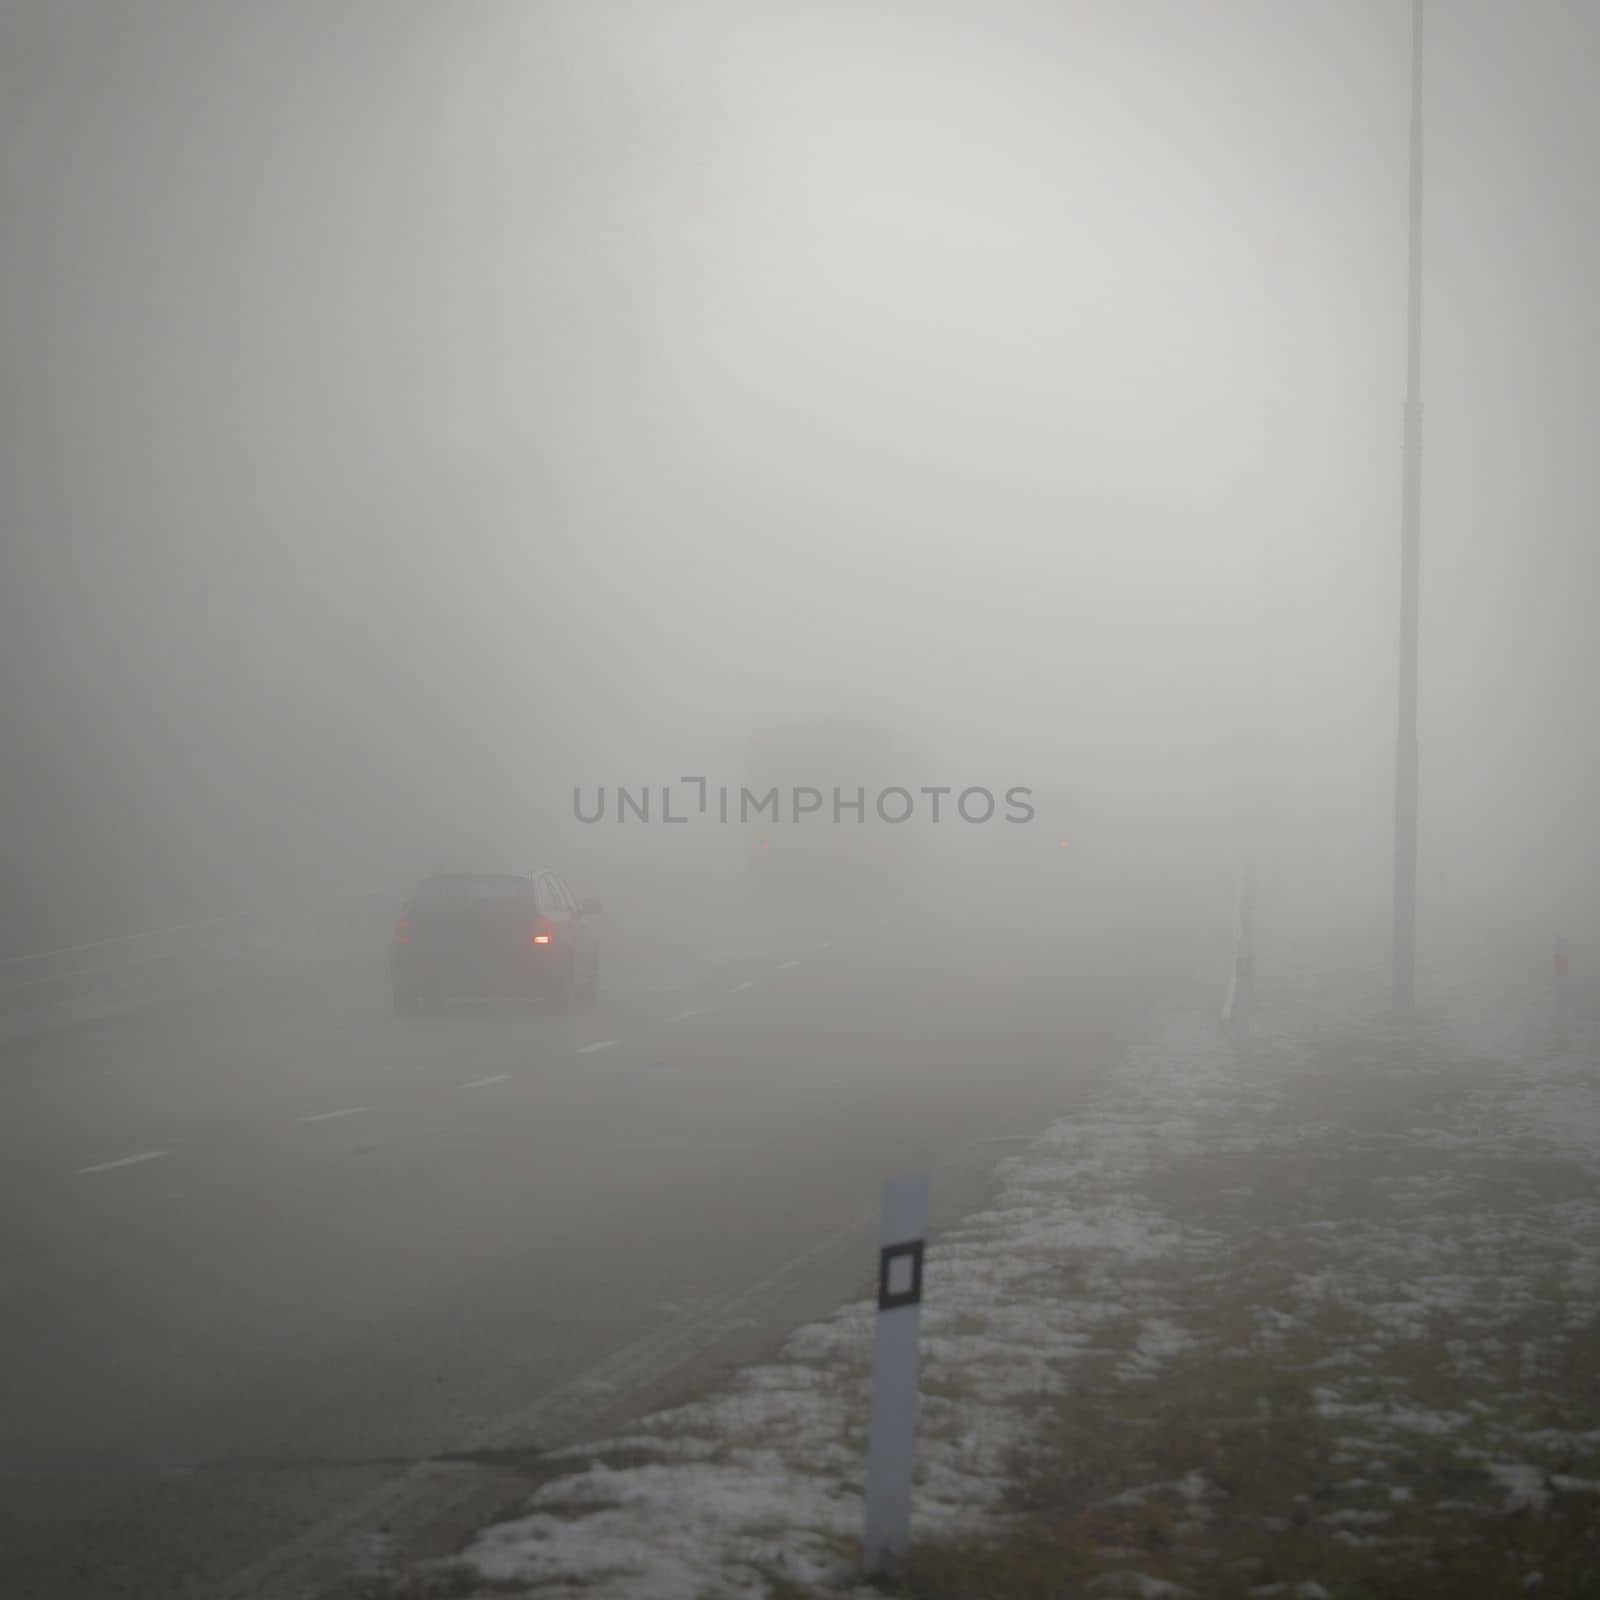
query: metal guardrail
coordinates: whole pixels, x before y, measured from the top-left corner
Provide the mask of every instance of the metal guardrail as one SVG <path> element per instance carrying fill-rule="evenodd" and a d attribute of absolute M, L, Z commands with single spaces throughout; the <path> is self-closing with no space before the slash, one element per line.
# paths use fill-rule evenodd
<path fill-rule="evenodd" d="M 0 961 L 0 1039 L 13 1039 L 156 1007 L 266 973 L 371 948 L 381 950 L 395 896 L 392 888 L 293 909 L 272 908 L 155 930 Z"/>

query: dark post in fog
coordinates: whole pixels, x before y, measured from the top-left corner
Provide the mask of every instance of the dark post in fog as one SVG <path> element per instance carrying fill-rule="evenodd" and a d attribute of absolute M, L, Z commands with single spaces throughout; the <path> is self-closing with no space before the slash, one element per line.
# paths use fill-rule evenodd
<path fill-rule="evenodd" d="M 1413 1010 L 1415 966 L 1418 786 L 1417 714 L 1422 406 L 1420 395 L 1422 160 L 1422 66 L 1423 2 L 1412 0 L 1412 54 L 1407 385 L 1404 420 L 1403 500 L 1399 685 L 1399 705 L 1396 757 L 1395 852 L 1392 994 L 1396 1014 L 1409 1015 Z"/>

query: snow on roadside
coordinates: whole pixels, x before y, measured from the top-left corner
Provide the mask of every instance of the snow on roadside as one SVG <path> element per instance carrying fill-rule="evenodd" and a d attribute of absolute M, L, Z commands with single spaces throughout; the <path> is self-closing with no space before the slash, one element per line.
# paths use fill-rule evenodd
<path fill-rule="evenodd" d="M 1355 1329 L 1321 1360 L 1316 1413 L 1341 1431 L 1340 1456 L 1371 1501 L 1326 1512 L 1329 1535 L 1357 1547 L 1382 1541 L 1389 1510 L 1411 1496 L 1390 1469 L 1419 1440 L 1438 1440 L 1476 1462 L 1509 1507 L 1543 1508 L 1555 1495 L 1596 1493 L 1594 1479 L 1551 1471 L 1548 1462 L 1588 1448 L 1576 1430 L 1550 1424 L 1547 1407 L 1425 1404 L 1372 1374 L 1383 1353 L 1433 1339 L 1447 1377 L 1494 1390 L 1511 1370 L 1532 1394 L 1557 1352 L 1560 1328 L 1593 1321 L 1600 1284 L 1600 1206 L 1589 1196 L 1480 1190 L 1492 1164 L 1538 1152 L 1600 1160 L 1600 1111 L 1593 1083 L 1568 1082 L 1531 1052 L 1434 1126 L 1359 1130 L 1295 1099 L 1317 1071 L 1317 1029 L 1266 1013 L 1245 1051 L 1222 1045 L 1210 1018 L 1184 1018 L 1129 1054 L 1090 1110 L 1059 1121 L 1001 1167 L 993 1205 L 935 1239 L 928 1252 L 914 1539 L 1007 1528 L 1007 1477 L 1037 1444 L 1040 1417 L 1066 1393 L 1085 1358 L 1111 1356 L 1116 1383 L 1150 1383 L 1173 1362 L 1205 1357 L 1207 1343 L 1173 1293 L 1177 1272 L 1242 1290 L 1248 1348 L 1272 1356 L 1332 1314 Z M 850 1591 L 859 1544 L 874 1309 L 864 1301 L 792 1334 L 775 1364 L 744 1370 L 720 1394 L 640 1420 L 626 1436 L 562 1452 L 571 1469 L 533 1494 L 525 1515 L 487 1530 L 465 1552 L 466 1569 L 495 1584 L 525 1583 L 549 1600 L 742 1600 L 768 1594 L 775 1583 Z M 1347 1215 L 1336 1206 L 1297 1211 L 1257 1192 L 1261 1173 L 1315 1195 L 1295 1172 L 1333 1174 L 1365 1164 L 1377 1204 Z M 1202 1538 L 1212 1487 L 1198 1467 L 1179 1479 L 1123 1492 L 1189 1506 L 1183 1528 Z M 1163 1197 L 1163 1184 L 1185 1163 L 1238 1174 L 1197 1211 Z M 1264 1241 L 1296 1261 L 1282 1291 L 1257 1304 L 1248 1289 Z M 1119 1593 L 1178 1594 L 1182 1588 L 1117 1563 L 1105 1581 Z M 1557 1293 L 1567 1320 L 1546 1331 L 1537 1315 Z M 1315 1594 L 1310 1576 L 1267 1593 Z M 1416 1170 L 1393 1171 L 1396 1140 Z"/>

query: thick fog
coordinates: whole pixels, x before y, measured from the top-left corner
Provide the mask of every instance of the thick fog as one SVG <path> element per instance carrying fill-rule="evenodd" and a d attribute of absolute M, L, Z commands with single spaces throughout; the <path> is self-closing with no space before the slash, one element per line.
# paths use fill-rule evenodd
<path fill-rule="evenodd" d="M 7 945 L 25 951 L 302 896 L 396 887 L 440 860 L 599 859 L 595 833 L 572 818 L 573 786 L 739 781 L 744 741 L 768 722 L 851 712 L 895 729 L 906 784 L 1035 788 L 1036 822 L 939 837 L 1076 886 L 1223 920 L 1241 861 L 1255 855 L 1270 905 L 1386 947 L 1393 803 L 1405 298 L 1409 11 L 1390 0 L 1296 4 L 563 3 L 7 3 L 0 25 L 0 373 Z M 1424 937 L 1460 921 L 1581 934 L 1597 879 L 1596 421 L 1597 144 L 1587 76 L 1600 22 L 1582 7 L 1458 0 L 1432 21 L 1426 87 L 1421 896 Z"/>

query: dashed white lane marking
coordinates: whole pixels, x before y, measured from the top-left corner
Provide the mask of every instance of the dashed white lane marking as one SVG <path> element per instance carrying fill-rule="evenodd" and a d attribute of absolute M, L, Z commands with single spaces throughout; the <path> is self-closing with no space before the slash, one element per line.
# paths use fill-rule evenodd
<path fill-rule="evenodd" d="M 734 992 L 743 992 L 752 989 L 754 985 L 752 980 L 746 980 L 735 986 Z"/>
<path fill-rule="evenodd" d="M 78 1175 L 94 1174 L 143 1163 L 164 1157 L 168 1153 L 161 1150 L 153 1150 L 128 1156 L 114 1160 L 77 1169 Z"/>
<path fill-rule="evenodd" d="M 463 1085 L 467 1089 L 475 1089 L 500 1083 L 510 1081 L 512 1074 L 504 1073 L 475 1080 Z"/>
<path fill-rule="evenodd" d="M 796 968 L 800 966 L 800 960 L 794 959 L 780 963 L 780 970 L 787 970 Z"/>
<path fill-rule="evenodd" d="M 366 1106 L 358 1106 L 311 1115 L 302 1118 L 302 1122 L 313 1123 L 359 1114 L 368 1110 Z"/>
<path fill-rule="evenodd" d="M 668 1023 L 678 1023 L 699 1016 L 707 1014 L 707 1008 L 688 1008 L 664 1020 Z"/>
<path fill-rule="evenodd" d="M 615 1047 L 618 1041 L 614 1040 L 601 1040 L 579 1047 L 577 1053 L 582 1054 L 592 1053 Z"/>

